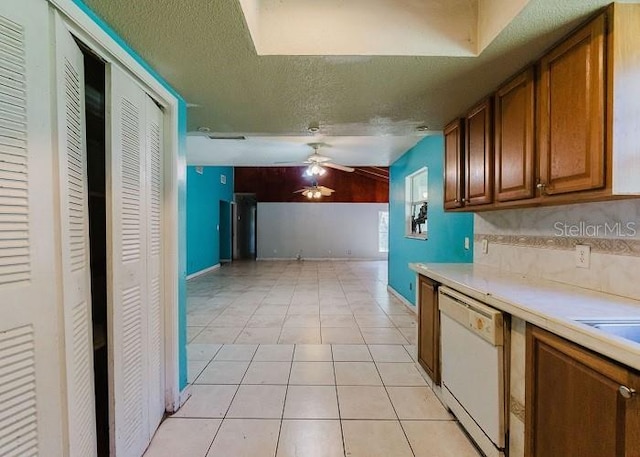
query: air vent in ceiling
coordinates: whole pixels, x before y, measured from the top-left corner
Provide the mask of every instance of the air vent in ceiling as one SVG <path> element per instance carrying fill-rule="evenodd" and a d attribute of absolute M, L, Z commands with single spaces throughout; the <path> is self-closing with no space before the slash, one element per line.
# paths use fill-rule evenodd
<path fill-rule="evenodd" d="M 241 135 L 209 135 L 209 138 L 213 140 L 246 140 L 246 137 Z"/>

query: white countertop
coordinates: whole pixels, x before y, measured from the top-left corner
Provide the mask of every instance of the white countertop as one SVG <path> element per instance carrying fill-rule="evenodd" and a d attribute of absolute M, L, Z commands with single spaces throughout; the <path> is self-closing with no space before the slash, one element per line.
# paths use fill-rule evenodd
<path fill-rule="evenodd" d="M 578 321 L 582 320 L 601 321 L 640 321 L 640 301 L 554 282 L 501 271 L 495 268 L 474 264 L 433 264 L 413 263 L 409 265 L 412 270 L 496 308 L 538 326 L 636 369 L 640 371 L 640 344 L 609 334 Z"/>

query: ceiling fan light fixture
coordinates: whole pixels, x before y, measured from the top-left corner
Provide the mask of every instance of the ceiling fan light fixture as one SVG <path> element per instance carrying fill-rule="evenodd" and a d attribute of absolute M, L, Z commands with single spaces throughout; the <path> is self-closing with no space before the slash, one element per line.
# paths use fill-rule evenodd
<path fill-rule="evenodd" d="M 310 164 L 305 173 L 308 176 L 322 176 L 326 173 L 326 169 L 316 163 Z"/>
<path fill-rule="evenodd" d="M 314 190 L 313 197 L 316 199 L 320 199 L 322 195 L 320 191 L 316 190 L 315 192 Z"/>

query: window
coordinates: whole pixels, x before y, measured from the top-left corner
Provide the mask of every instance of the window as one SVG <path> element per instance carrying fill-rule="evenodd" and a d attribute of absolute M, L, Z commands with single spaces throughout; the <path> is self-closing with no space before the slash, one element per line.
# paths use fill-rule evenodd
<path fill-rule="evenodd" d="M 389 211 L 378 211 L 378 233 L 379 237 L 378 251 L 382 253 L 388 252 L 388 244 L 389 222 Z"/>
<path fill-rule="evenodd" d="M 419 239 L 427 239 L 427 232 L 428 222 L 427 218 L 428 200 L 428 192 L 427 169 L 428 168 L 424 167 L 405 178 L 405 198 L 406 236 Z"/>

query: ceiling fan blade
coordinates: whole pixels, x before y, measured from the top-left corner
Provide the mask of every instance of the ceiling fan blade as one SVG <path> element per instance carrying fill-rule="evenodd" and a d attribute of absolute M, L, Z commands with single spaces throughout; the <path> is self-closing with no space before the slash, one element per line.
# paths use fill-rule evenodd
<path fill-rule="evenodd" d="M 294 193 L 302 193 L 306 191 L 308 191 L 308 189 L 304 188 L 305 189 L 300 189 L 293 192 Z"/>
<path fill-rule="evenodd" d="M 324 166 L 328 167 L 347 172 L 354 172 L 355 170 L 354 168 L 346 166 L 333 163 L 323 163 L 323 167 Z"/>
<path fill-rule="evenodd" d="M 293 161 L 277 161 L 272 163 L 275 165 L 300 165 L 300 162 Z"/>
<path fill-rule="evenodd" d="M 312 155 L 308 157 L 307 161 L 304 162 L 306 163 L 316 163 L 323 164 L 332 160 L 331 158 L 317 154 L 312 154 Z"/>
<path fill-rule="evenodd" d="M 324 186 L 318 186 L 318 189 L 322 192 L 328 192 L 326 193 L 330 194 L 336 191 L 335 190 Z"/>

